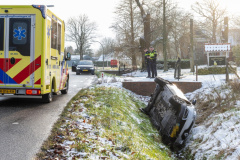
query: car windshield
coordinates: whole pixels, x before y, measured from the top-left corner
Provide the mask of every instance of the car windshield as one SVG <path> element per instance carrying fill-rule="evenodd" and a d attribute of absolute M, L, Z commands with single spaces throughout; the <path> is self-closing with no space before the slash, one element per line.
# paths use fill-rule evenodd
<path fill-rule="evenodd" d="M 92 61 L 81 61 L 77 64 L 80 65 L 92 65 L 93 64 Z"/>

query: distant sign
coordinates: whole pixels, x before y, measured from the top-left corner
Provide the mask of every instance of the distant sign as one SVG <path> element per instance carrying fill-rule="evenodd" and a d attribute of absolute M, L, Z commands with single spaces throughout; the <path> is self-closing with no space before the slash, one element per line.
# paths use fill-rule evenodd
<path fill-rule="evenodd" d="M 212 52 L 223 51 L 227 51 L 225 52 L 231 51 L 231 47 L 230 43 L 225 43 L 227 44 L 205 44 L 205 52 Z"/>
<path fill-rule="evenodd" d="M 226 57 L 209 57 L 209 66 L 216 65 L 225 65 L 226 63 Z"/>

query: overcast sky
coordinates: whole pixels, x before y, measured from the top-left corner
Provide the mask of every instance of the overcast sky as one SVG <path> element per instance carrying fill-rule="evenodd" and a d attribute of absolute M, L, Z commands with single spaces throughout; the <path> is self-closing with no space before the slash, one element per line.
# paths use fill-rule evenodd
<path fill-rule="evenodd" d="M 114 33 L 112 31 L 109 27 L 110 27 L 113 21 L 114 14 L 113 14 L 115 6 L 121 1 L 119 0 L 4 0 L 6 1 L 1 0 L 0 5 L 5 5 L 9 4 L 14 5 L 28 5 L 37 4 L 54 5 L 54 7 L 49 9 L 52 11 L 58 16 L 66 22 L 67 22 L 68 18 L 72 16 L 76 16 L 82 14 L 87 14 L 91 21 L 95 21 L 97 23 L 98 27 L 98 33 L 99 37 L 98 40 L 100 41 L 102 38 L 107 37 L 114 37 Z M 228 10 L 229 14 L 233 14 L 234 13 L 240 15 L 240 10 L 239 8 L 240 4 L 240 0 L 218 0 L 221 4 L 221 5 L 226 7 Z M 195 3 L 193 2 L 200 1 L 202 0 L 171 0 L 177 2 L 178 2 L 179 6 L 185 10 L 187 10 L 191 11 L 191 5 Z M 93 46 L 95 48 L 99 47 L 99 43 Z M 145 0 L 145 2 L 149 1 L 151 0 Z M 69 43 L 66 44 L 69 45 Z"/>

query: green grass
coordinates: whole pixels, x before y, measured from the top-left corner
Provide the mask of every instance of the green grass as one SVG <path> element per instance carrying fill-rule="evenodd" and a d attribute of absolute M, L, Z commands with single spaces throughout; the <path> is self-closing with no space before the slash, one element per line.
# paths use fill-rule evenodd
<path fill-rule="evenodd" d="M 79 152 L 84 152 L 88 154 L 87 158 L 91 159 L 89 155 L 96 155 L 100 157 L 104 156 L 109 157 L 109 153 L 114 154 L 120 159 L 157 159 L 155 160 L 164 159 L 172 159 L 170 150 L 161 143 L 161 138 L 156 129 L 152 126 L 148 117 L 139 111 L 139 108 L 146 106 L 143 103 L 132 97 L 124 90 L 116 88 L 100 87 L 95 87 L 90 89 L 86 89 L 79 92 L 66 107 L 59 120 L 55 125 L 49 138 L 44 144 L 41 152 L 37 154 L 39 159 L 44 159 L 51 158 L 55 155 L 49 152 L 52 147 L 53 153 L 56 148 L 56 144 L 67 139 L 76 143 L 70 146 Z M 91 130 L 80 129 L 73 124 L 78 121 L 82 121 L 87 120 L 83 122 L 93 126 Z M 112 145 L 107 144 L 102 144 L 99 140 L 91 139 L 90 132 L 94 133 L 97 139 L 103 138 L 112 143 Z M 86 119 L 81 113 L 86 112 L 90 119 Z M 59 140 L 59 135 L 65 139 L 63 140 Z M 65 153 L 64 151 L 63 154 L 58 155 L 60 159 Z M 73 132 L 74 136 L 70 136 Z M 94 144 L 94 148 L 90 147 Z"/>

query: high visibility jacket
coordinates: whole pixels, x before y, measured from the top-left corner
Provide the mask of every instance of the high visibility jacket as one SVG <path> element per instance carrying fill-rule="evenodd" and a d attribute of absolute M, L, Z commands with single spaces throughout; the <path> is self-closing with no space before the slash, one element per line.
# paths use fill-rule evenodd
<path fill-rule="evenodd" d="M 145 53 L 145 62 L 148 63 L 149 62 L 149 58 L 147 57 L 150 57 L 150 52 L 148 51 L 146 52 Z"/>
<path fill-rule="evenodd" d="M 155 50 L 154 50 L 148 54 L 150 54 L 150 59 L 152 60 L 156 60 L 157 56 L 157 54 Z"/>

